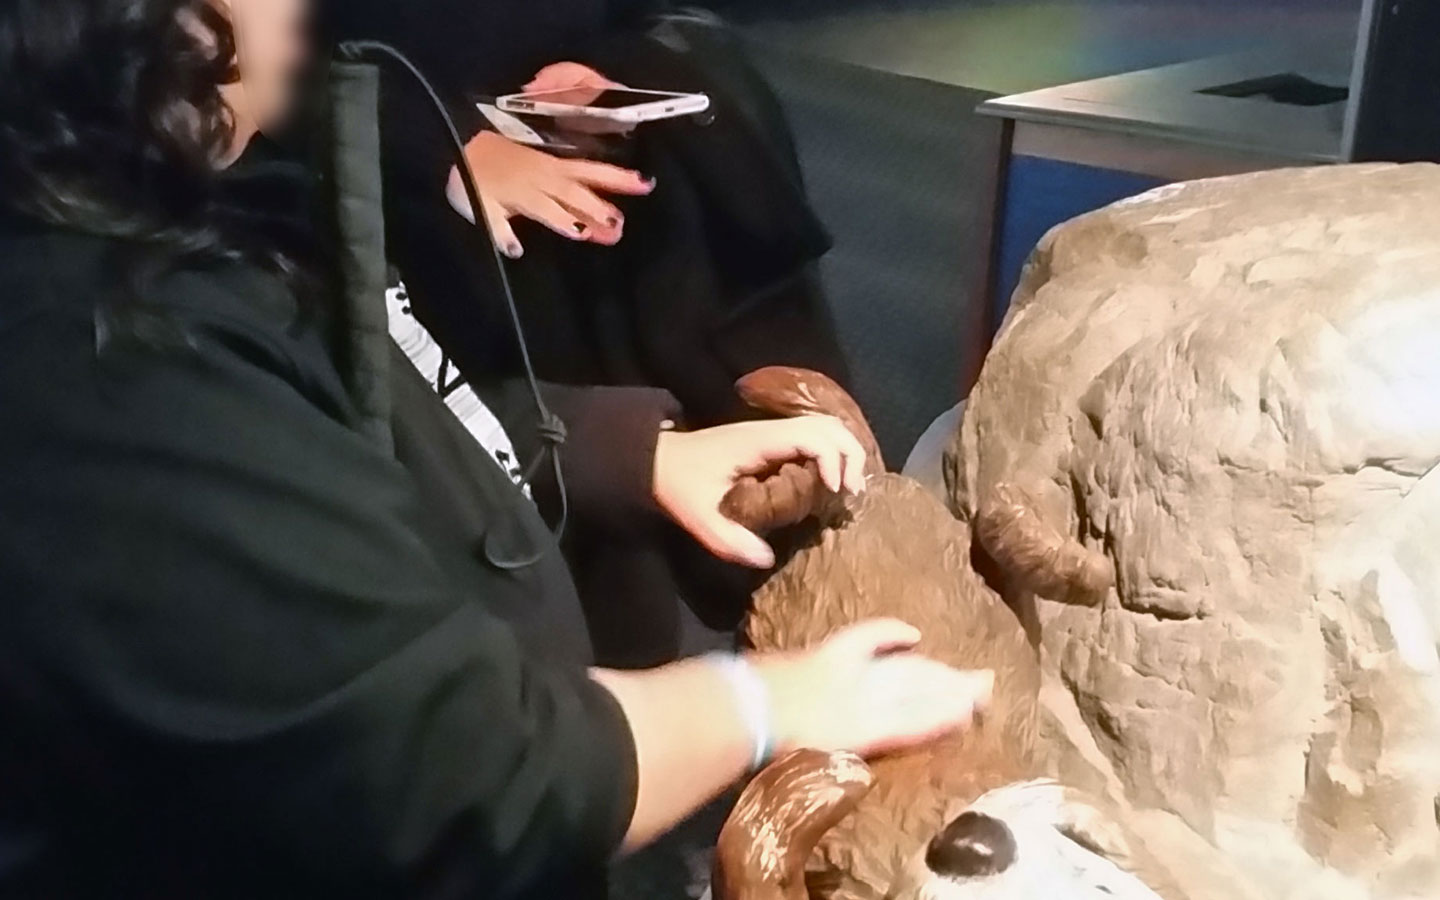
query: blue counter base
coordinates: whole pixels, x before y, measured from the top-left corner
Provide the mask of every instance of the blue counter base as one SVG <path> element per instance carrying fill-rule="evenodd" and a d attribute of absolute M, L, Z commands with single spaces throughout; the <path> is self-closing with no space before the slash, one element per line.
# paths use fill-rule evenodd
<path fill-rule="evenodd" d="M 1164 181 L 1155 177 L 1016 154 L 1011 160 L 1004 198 L 996 278 L 994 323 L 1002 322 L 1024 264 L 1039 241 L 1051 228 L 1075 217 L 1161 185 Z"/>

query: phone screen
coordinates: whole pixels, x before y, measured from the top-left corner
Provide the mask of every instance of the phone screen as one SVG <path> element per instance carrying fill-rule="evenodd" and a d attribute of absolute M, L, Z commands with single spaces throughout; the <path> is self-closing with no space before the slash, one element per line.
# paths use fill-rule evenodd
<path fill-rule="evenodd" d="M 589 88 L 577 88 L 566 90 L 524 95 L 521 99 L 571 106 L 607 109 L 618 109 L 660 101 L 682 95 L 641 91 L 619 88 L 611 89 Z"/>

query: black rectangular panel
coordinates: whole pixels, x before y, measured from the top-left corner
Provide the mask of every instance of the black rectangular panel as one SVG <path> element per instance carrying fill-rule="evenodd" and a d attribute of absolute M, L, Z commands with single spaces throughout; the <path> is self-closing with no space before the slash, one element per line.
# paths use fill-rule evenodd
<path fill-rule="evenodd" d="M 1353 114 L 1352 158 L 1364 161 L 1440 161 L 1440 0 L 1372 0 L 1374 5 L 1366 18 L 1369 34 L 1361 36 L 1359 92 Z"/>

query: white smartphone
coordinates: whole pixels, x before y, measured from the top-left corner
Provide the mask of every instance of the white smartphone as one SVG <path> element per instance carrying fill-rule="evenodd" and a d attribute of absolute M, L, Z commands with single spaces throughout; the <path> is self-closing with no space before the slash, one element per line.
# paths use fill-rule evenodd
<path fill-rule="evenodd" d="M 499 109 L 512 113 L 541 115 L 559 118 L 574 117 L 596 118 L 628 124 L 635 124 L 703 113 L 709 109 L 710 99 L 706 94 L 665 92 L 616 87 L 612 88 L 574 88 L 547 92 L 514 94 L 498 98 Z"/>

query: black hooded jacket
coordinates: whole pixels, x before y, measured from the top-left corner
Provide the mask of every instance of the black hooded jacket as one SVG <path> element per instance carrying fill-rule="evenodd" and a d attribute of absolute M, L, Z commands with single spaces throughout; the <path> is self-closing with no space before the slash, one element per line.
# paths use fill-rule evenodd
<path fill-rule="evenodd" d="M 116 334 L 106 310 L 115 301 L 125 246 L 108 240 L 42 230 L 0 235 L 0 268 L 7 276 L 0 325 L 0 692 L 0 898 L 584 897 L 618 844 L 633 809 L 636 765 L 629 731 L 616 703 L 584 675 L 588 644 L 570 579 L 536 511 L 401 357 L 371 361 L 390 370 L 391 451 L 366 432 L 326 329 L 299 325 L 294 298 L 275 280 L 245 267 L 180 272 L 156 282 L 142 299 L 144 314 L 165 325 L 138 342 Z M 489 552 L 498 543 L 549 549 L 540 564 L 513 570 L 496 566 Z"/>

